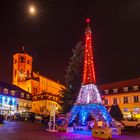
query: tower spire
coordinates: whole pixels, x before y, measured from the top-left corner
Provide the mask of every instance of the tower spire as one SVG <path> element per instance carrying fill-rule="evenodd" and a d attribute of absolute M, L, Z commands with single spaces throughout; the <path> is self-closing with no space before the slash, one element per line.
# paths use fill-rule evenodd
<path fill-rule="evenodd" d="M 91 29 L 89 23 L 90 23 L 90 19 L 86 19 L 87 26 L 85 30 L 85 42 L 84 57 L 84 61 L 83 76 L 83 83 L 84 85 L 89 84 L 94 84 L 96 83 L 95 74 L 94 64 L 93 57 L 92 42 L 92 34 Z"/>

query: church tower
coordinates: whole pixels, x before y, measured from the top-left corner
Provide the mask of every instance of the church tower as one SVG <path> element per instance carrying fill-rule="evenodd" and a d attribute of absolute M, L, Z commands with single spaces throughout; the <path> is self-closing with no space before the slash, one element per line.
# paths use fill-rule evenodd
<path fill-rule="evenodd" d="M 22 51 L 17 53 L 14 55 L 13 56 L 13 84 L 19 86 L 21 82 L 22 83 L 24 82 L 28 79 L 31 78 L 32 68 L 32 62 L 33 60 L 31 56 L 27 54 L 28 53 L 24 50 L 24 46 L 22 50 Z"/>

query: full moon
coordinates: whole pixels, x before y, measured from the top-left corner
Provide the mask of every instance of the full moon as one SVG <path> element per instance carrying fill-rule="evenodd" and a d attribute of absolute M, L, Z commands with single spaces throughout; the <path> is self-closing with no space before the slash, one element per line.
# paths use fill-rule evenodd
<path fill-rule="evenodd" d="M 31 15 L 35 15 L 36 14 L 36 10 L 35 6 L 31 5 L 30 7 L 29 5 L 29 12 Z"/>

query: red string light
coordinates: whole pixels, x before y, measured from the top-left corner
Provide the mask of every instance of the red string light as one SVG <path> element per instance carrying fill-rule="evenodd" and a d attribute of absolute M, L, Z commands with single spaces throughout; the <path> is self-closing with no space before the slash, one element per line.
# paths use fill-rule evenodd
<path fill-rule="evenodd" d="M 91 42 L 92 38 L 92 35 L 90 27 L 88 25 L 88 28 L 87 26 L 88 30 L 86 29 L 85 35 L 86 33 L 85 42 L 85 47 L 84 58 L 84 62 L 83 77 L 83 84 L 88 84 L 92 83 L 95 84 L 95 75 L 94 64 L 93 60 L 92 45 L 92 40 Z M 85 21 L 88 23 L 91 21 L 88 19 Z"/>

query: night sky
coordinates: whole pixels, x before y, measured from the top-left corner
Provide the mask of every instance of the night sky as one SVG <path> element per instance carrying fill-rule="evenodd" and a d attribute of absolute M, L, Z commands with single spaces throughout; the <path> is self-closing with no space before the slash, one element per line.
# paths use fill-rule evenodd
<path fill-rule="evenodd" d="M 140 62 L 139 64 L 140 56 L 140 0 L 115 0 L 117 1 L 109 0 L 1 0 L 0 3 L 0 74 L 0 80 L 11 83 L 12 77 L 12 55 L 16 53 L 22 49 L 22 46 L 25 46 L 25 50 L 33 57 L 33 69 L 40 72 L 43 75 L 54 80 L 58 80 L 62 83 L 64 83 L 65 70 L 68 64 L 69 59 L 72 55 L 72 50 L 80 40 L 84 40 L 85 20 L 87 17 L 91 17 L 91 26 L 94 37 L 94 41 L 93 45 L 95 57 L 95 65 L 97 84 L 101 84 L 106 83 L 134 78 L 140 76 Z M 28 7 L 31 3 L 37 7 L 37 15 L 32 17 L 28 12 Z"/>

